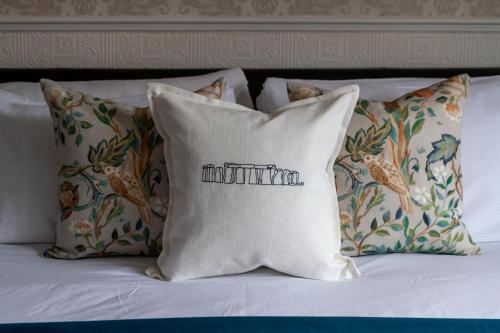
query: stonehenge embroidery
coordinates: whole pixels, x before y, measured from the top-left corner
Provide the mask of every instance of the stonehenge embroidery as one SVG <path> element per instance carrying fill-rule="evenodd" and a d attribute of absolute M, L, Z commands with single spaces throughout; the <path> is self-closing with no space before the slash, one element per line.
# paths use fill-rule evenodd
<path fill-rule="evenodd" d="M 202 166 L 202 182 L 208 182 L 224 184 L 239 184 L 262 185 L 277 185 L 300 186 L 305 185 L 300 180 L 298 171 L 278 168 L 273 164 L 262 165 L 254 164 L 241 164 L 225 162 L 223 167 L 217 167 L 213 164 L 206 164 Z"/>

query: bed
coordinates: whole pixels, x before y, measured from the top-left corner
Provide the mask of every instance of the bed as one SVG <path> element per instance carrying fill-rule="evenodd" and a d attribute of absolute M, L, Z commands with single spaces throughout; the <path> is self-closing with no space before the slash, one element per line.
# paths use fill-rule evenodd
<path fill-rule="evenodd" d="M 379 255 L 354 258 L 363 276 L 357 280 L 333 283 L 294 278 L 264 268 L 245 274 L 173 283 L 166 283 L 146 277 L 143 271 L 154 264 L 155 257 L 125 257 L 90 259 L 73 261 L 46 259 L 41 256 L 49 244 L 0 244 L 0 332 L 90 332 L 96 331 L 119 332 L 330 332 L 422 332 L 500 332 L 500 242 L 481 243 L 482 255 L 469 257 L 410 254 Z M 266 76 L 314 78 L 319 79 L 334 75 L 339 78 L 406 76 L 443 77 L 459 72 L 469 72 L 472 76 L 500 74 L 500 69 L 376 70 L 246 70 L 252 97 L 257 95 Z M 35 81 L 42 77 L 50 77 L 57 80 L 115 79 L 176 76 L 205 73 L 205 70 L 113 70 L 4 70 L 0 81 Z"/>
<path fill-rule="evenodd" d="M 468 257 L 404 254 L 360 257 L 355 260 L 363 276 L 357 280 L 333 283 L 293 278 L 264 268 L 245 274 L 196 280 L 178 283 L 167 283 L 146 277 L 143 270 L 154 264 L 154 258 L 125 257 L 71 261 L 45 259 L 40 256 L 48 244 L 0 244 L 0 297 L 2 304 L 1 323 L 40 323 L 98 321 L 134 319 L 212 317 L 323 317 L 319 321 L 345 317 L 382 318 L 422 318 L 447 319 L 460 318 L 491 319 L 500 317 L 499 297 L 500 293 L 500 242 L 482 243 L 483 255 Z M 0 330 L 22 329 L 22 325 L 0 326 Z M 150 325 L 161 324 L 161 321 L 145 321 Z M 454 321 L 448 321 L 449 326 L 454 327 Z"/>

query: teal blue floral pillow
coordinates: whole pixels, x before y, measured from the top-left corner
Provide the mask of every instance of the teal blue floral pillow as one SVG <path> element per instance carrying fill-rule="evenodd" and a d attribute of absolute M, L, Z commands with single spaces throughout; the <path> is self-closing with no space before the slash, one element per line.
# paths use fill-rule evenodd
<path fill-rule="evenodd" d="M 429 87 L 409 93 L 391 102 L 375 102 L 359 100 L 348 128 L 343 147 L 334 167 L 339 204 L 342 233 L 342 252 L 351 256 L 398 252 L 415 252 L 468 255 L 480 252 L 462 221 L 462 211 L 463 191 L 460 158 L 462 103 L 467 97 L 469 82 L 468 75 L 459 75 Z M 289 100 L 293 101 L 323 94 L 323 90 L 298 83 L 289 82 L 288 87 Z"/>
<path fill-rule="evenodd" d="M 56 228 L 56 244 L 44 253 L 49 257 L 71 259 L 91 257 L 122 255 L 158 255 L 161 249 L 161 238 L 168 205 L 168 181 L 163 152 L 163 141 L 156 129 L 149 109 L 122 104 L 66 89 L 49 80 L 41 80 L 41 86 L 52 116 L 57 148 L 59 217 Z M 221 98 L 225 80 L 219 79 L 211 85 L 199 90 L 198 93 L 215 98 Z"/>

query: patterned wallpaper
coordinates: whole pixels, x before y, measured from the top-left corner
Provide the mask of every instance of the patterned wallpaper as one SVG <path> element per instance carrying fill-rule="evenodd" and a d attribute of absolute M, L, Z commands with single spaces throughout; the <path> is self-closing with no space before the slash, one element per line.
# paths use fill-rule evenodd
<path fill-rule="evenodd" d="M 381 17 L 422 18 L 500 18 L 500 0 L 0 0 L 0 15 L 15 16 L 137 16 L 149 15 L 154 16 L 253 16 L 276 15 L 285 16 L 308 15 L 325 15 L 346 18 L 372 18 Z"/>

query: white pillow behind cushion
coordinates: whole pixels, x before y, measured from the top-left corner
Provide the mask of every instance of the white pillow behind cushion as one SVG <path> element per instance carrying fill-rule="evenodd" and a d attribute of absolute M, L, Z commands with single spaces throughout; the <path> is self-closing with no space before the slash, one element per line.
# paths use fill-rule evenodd
<path fill-rule="evenodd" d="M 275 109 L 288 104 L 287 83 L 289 81 L 297 82 L 331 91 L 335 90 L 347 85 L 358 85 L 360 89 L 360 98 L 376 101 L 389 101 L 397 98 L 409 92 L 441 81 L 445 79 L 419 78 L 395 78 L 373 79 L 335 80 L 307 80 L 295 79 L 269 78 L 264 82 L 263 89 L 255 102 L 258 110 L 268 113 Z"/>
<path fill-rule="evenodd" d="M 53 136 L 53 126 L 46 104 L 29 102 L 21 97 L 0 90 L 0 152 L 2 159 L 0 166 L 0 236 L 0 243 L 15 243 L 50 242 L 54 240 L 54 227 L 58 208 L 53 196 L 57 193 L 56 176 L 55 146 Z"/>
<path fill-rule="evenodd" d="M 469 111 L 464 113 L 462 133 L 462 168 L 464 187 L 464 199 L 463 220 L 476 242 L 500 241 L 500 202 L 496 198 L 500 197 L 500 188 L 495 181 L 500 173 L 500 146 L 493 143 L 497 140 L 496 136 L 500 123 L 500 76 L 490 76 L 488 77 L 473 77 L 470 81 L 469 97 L 463 107 Z M 382 78 L 384 79 L 326 80 L 293 80 L 322 88 L 326 90 L 334 90 L 347 84 L 358 84 L 360 88 L 360 97 L 376 101 L 392 100 L 404 94 L 414 90 L 443 80 L 438 78 Z M 257 100 L 258 109 L 267 112 L 277 107 L 282 107 L 288 103 L 288 97 L 286 87 L 288 79 L 270 78 L 265 81 L 263 90 Z"/>
<path fill-rule="evenodd" d="M 500 145 L 498 145 L 498 130 L 500 126 L 500 76 L 493 77 L 480 77 L 471 79 L 470 94 L 465 106 L 468 112 L 464 112 L 462 126 L 462 168 L 464 187 L 464 199 L 463 220 L 476 241 L 480 242 L 489 241 L 500 241 L 500 191 L 500 187 L 498 183 L 498 176 L 500 172 Z"/>
<path fill-rule="evenodd" d="M 147 106 L 145 90 L 146 83 L 151 82 L 160 82 L 165 83 L 185 89 L 190 91 L 194 91 L 210 84 L 219 78 L 224 77 L 228 82 L 227 89 L 234 91 L 228 94 L 228 91 L 223 92 L 225 96 L 234 95 L 237 103 L 253 108 L 253 103 L 248 90 L 246 77 L 243 71 L 239 68 L 234 68 L 214 72 L 202 75 L 159 79 L 123 80 L 76 81 L 70 81 L 60 82 L 68 89 L 79 91 L 91 95 L 116 100 L 117 98 L 129 96 L 142 96 L 142 98 L 137 100 L 137 106 Z M 0 89 L 11 92 L 36 102 L 45 102 L 38 82 L 10 82 L 0 84 Z"/>
<path fill-rule="evenodd" d="M 356 276 L 358 273 L 351 259 L 340 255 L 340 227 L 332 167 L 339 150 L 358 95 L 358 88 L 353 86 L 313 99 L 297 102 L 268 115 L 235 104 L 212 100 L 163 84 L 148 84 L 148 97 L 156 126 L 165 140 L 165 154 L 170 184 L 170 199 L 163 240 L 163 249 L 157 264 L 165 278 L 172 281 L 246 272 L 261 266 L 266 266 L 291 275 L 315 279 L 334 280 Z"/>
<path fill-rule="evenodd" d="M 0 225 L 0 243 L 54 243 L 58 208 L 53 196 L 58 194 L 55 144 L 53 130 L 53 124 L 48 107 L 44 100 L 26 98 L 0 89 L 0 153 L 3 158 L 3 162 L 0 166 Z M 142 90 L 137 95 L 117 97 L 113 100 L 119 103 L 137 106 L 147 106 L 145 82 L 141 82 Z M 205 81 L 190 77 L 176 80 L 200 88 Z M 235 97 L 232 88 L 224 91 L 224 99 L 228 101 L 234 101 Z M 32 83 L 13 84 L 9 87 L 15 91 L 22 86 L 29 87 Z M 41 93 L 40 84 L 36 82 L 36 96 Z M 101 92 L 106 92 L 105 85 L 99 85 Z M 81 82 L 82 85 L 92 88 L 92 84 Z M 35 92 L 35 90 L 25 90 L 25 94 L 29 91 Z"/>

